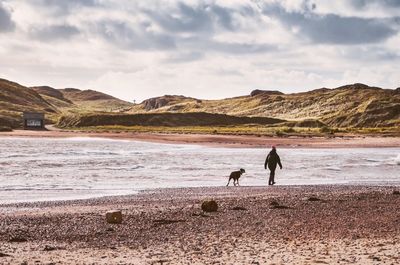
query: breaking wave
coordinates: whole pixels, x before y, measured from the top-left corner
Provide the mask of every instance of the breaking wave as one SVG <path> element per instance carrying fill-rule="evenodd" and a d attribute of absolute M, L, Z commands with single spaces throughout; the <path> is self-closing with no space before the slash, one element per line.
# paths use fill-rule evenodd
<path fill-rule="evenodd" d="M 242 167 L 247 171 L 240 180 L 243 186 L 261 186 L 267 183 L 269 171 L 264 169 L 266 150 L 250 148 L 212 148 L 204 146 L 163 144 L 100 138 L 80 137 L 79 138 L 45 139 L 31 138 L 27 139 L 9 138 L 1 138 L 0 143 L 0 202 L 21 201 L 53 200 L 63 198 L 84 198 L 105 195 L 114 195 L 134 193 L 142 189 L 184 187 L 225 186 L 229 173 Z M 355 148 L 333 149 L 313 149 L 289 148 L 278 150 L 284 168 L 276 170 L 276 181 L 280 185 L 363 183 L 387 183 L 391 185 L 400 185 L 398 170 L 400 163 L 400 148 Z"/>
<path fill-rule="evenodd" d="M 400 165 L 400 154 L 398 154 L 398 156 L 394 159 L 397 165 Z"/>

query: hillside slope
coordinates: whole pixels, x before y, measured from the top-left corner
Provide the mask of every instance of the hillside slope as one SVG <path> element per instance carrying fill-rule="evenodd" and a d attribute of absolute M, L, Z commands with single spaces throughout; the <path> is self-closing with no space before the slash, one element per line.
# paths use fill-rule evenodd
<path fill-rule="evenodd" d="M 316 119 L 334 127 L 369 127 L 400 126 L 400 90 L 383 89 L 360 84 L 354 84 L 331 89 L 324 88 L 302 93 L 284 94 L 277 91 L 266 91 L 256 90 L 247 96 L 217 100 L 200 100 L 196 99 L 167 96 L 152 99 L 153 102 L 163 102 L 164 104 L 150 108 L 148 107 L 149 103 L 145 101 L 133 107 L 130 111 L 132 113 L 152 113 L 173 112 L 177 113 L 194 112 L 201 112 L 225 114 L 237 116 L 262 117 L 270 117 L 288 120 L 293 120 Z"/>
<path fill-rule="evenodd" d="M 122 112 L 130 108 L 133 104 L 100 92 L 92 90 L 82 90 L 69 88 L 65 89 L 57 89 L 47 86 L 27 87 L 5 79 L 0 79 L 0 127 L 6 127 L 17 128 L 22 126 L 22 112 L 45 112 L 47 121 L 56 122 L 61 115 L 68 113 L 83 113 L 106 112 Z"/>
<path fill-rule="evenodd" d="M 221 126 L 234 125 L 251 124 L 268 125 L 277 124 L 285 122 L 284 120 L 262 117 L 238 117 L 221 114 L 215 114 L 195 112 L 189 113 L 157 113 L 135 114 L 101 114 L 65 115 L 61 117 L 58 123 L 59 127 L 81 127 L 103 125 L 139 126 L 167 126 L 171 127 L 178 126 Z"/>
<path fill-rule="evenodd" d="M 104 93 L 93 90 L 81 90 L 76 88 L 72 88 L 56 89 L 51 87 L 45 86 L 38 87 L 30 87 L 34 90 L 50 103 L 55 106 L 61 111 L 66 112 L 94 112 L 98 111 L 103 112 L 122 112 L 130 108 L 132 104 L 109 95 Z"/>
<path fill-rule="evenodd" d="M 113 125 L 139 124 L 146 126 L 196 126 L 239 124 L 251 123 L 260 124 L 269 124 L 256 119 L 270 118 L 289 121 L 284 125 L 296 127 L 321 127 L 327 125 L 338 128 L 347 127 L 400 127 L 400 88 L 394 90 L 377 88 L 361 84 L 348 85 L 332 89 L 323 88 L 301 93 L 286 94 L 276 91 L 253 90 L 249 95 L 218 100 L 203 100 L 189 97 L 168 95 L 161 97 L 151 98 L 139 104 L 133 104 L 94 90 L 82 90 L 74 88 L 57 89 L 46 86 L 29 88 L 4 79 L 0 79 L 0 126 L 20 127 L 22 122 L 21 115 L 23 111 L 36 111 L 45 112 L 47 118 L 55 122 L 62 116 L 64 126 Z M 165 113 L 165 115 L 138 116 L 134 114 L 158 114 Z M 174 115 L 174 114 L 194 113 L 190 115 Z M 128 119 L 136 120 L 131 124 Z M 117 112 L 121 116 L 114 116 Z M 255 119 L 246 119 L 253 116 Z"/>
<path fill-rule="evenodd" d="M 72 102 L 75 106 L 69 109 L 70 111 L 79 112 L 91 112 L 95 111 L 106 112 L 124 112 L 132 107 L 132 103 L 127 102 L 114 97 L 104 93 L 93 90 L 82 90 L 74 88 L 66 88 L 57 90 L 62 94 L 64 98 Z"/>
<path fill-rule="evenodd" d="M 54 116 L 57 112 L 57 108 L 51 104 L 42 97 L 35 91 L 33 90 L 13 82 L 4 79 L 0 79 L 0 126 L 6 126 L 15 128 L 21 126 L 22 121 L 21 116 L 22 112 L 27 111 L 36 111 L 45 112 L 50 117 Z"/>
<path fill-rule="evenodd" d="M 74 103 L 70 100 L 64 97 L 64 95 L 60 90 L 47 86 L 41 86 L 37 87 L 30 87 L 35 91 L 43 98 L 48 102 L 54 106 L 58 108 L 72 108 L 74 107 Z"/>

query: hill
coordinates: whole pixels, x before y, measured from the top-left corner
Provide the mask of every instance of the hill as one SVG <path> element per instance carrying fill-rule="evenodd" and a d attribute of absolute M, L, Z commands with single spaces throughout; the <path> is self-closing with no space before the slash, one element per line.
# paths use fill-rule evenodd
<path fill-rule="evenodd" d="M 328 126 L 334 128 L 362 127 L 369 128 L 378 128 L 387 127 L 398 128 L 400 124 L 400 87 L 394 90 L 368 86 L 360 83 L 330 89 L 322 88 L 306 92 L 286 94 L 278 91 L 253 90 L 249 95 L 218 100 L 205 100 L 182 96 L 169 95 L 148 99 L 139 104 L 133 104 L 94 90 L 82 90 L 74 88 L 55 89 L 47 86 L 33 87 L 29 88 L 4 79 L 0 79 L 0 126 L 6 126 L 14 128 L 21 126 L 21 114 L 25 111 L 36 111 L 45 112 L 49 121 L 54 122 L 60 120 L 59 125 L 64 127 L 73 126 L 102 126 L 114 125 L 129 126 L 133 125 L 146 126 L 226 126 L 248 124 L 257 124 L 261 126 L 274 126 L 279 123 L 279 126 L 310 128 L 319 128 Z"/>
<path fill-rule="evenodd" d="M 41 86 L 37 87 L 31 87 L 31 89 L 35 91 L 43 98 L 48 102 L 54 106 L 58 108 L 69 108 L 74 107 L 74 103 L 70 100 L 64 97 L 64 95 L 60 90 L 47 86 Z"/>
<path fill-rule="evenodd" d="M 166 96 L 152 99 L 153 102 L 163 102 L 163 104 L 156 104 L 150 109 L 147 100 L 133 107 L 130 111 L 132 113 L 155 113 L 170 112 L 175 113 L 198 112 L 216 113 L 244 117 L 270 117 L 287 120 L 292 120 L 296 121 L 308 119 L 318 120 L 332 127 L 375 127 L 396 126 L 400 126 L 400 90 L 383 89 L 362 84 L 353 84 L 331 89 L 323 88 L 301 93 L 284 94 L 278 91 L 268 91 L 256 90 L 247 96 L 217 100 L 203 100 L 188 98 L 183 98 L 180 96 Z"/>
<path fill-rule="evenodd" d="M 0 127 L 4 127 L 17 128 L 22 126 L 22 112 L 45 112 L 48 122 L 56 122 L 61 115 L 67 113 L 82 113 L 105 112 L 120 112 L 130 108 L 133 104 L 100 92 L 92 90 L 83 90 L 70 88 L 62 89 L 57 89 L 47 86 L 27 87 L 5 79 L 0 79 Z"/>
<path fill-rule="evenodd" d="M 66 88 L 57 90 L 62 94 L 64 98 L 72 102 L 76 106 L 69 109 L 70 111 L 87 112 L 99 111 L 104 112 L 123 112 L 131 107 L 132 107 L 132 103 L 127 102 L 114 97 L 104 93 L 93 90 L 82 90 L 74 88 Z"/>
<path fill-rule="evenodd" d="M 197 100 L 193 98 L 183 96 L 165 95 L 166 96 L 151 98 L 143 101 L 142 104 L 143 108 L 147 111 L 158 109 L 159 109 L 165 106 L 174 106 L 172 110 L 179 110 L 185 107 L 186 104 L 193 102 L 201 102 L 201 100 Z"/>
<path fill-rule="evenodd" d="M 61 117 L 58 123 L 59 127 L 83 127 L 103 125 L 140 126 L 165 126 L 169 127 L 180 126 L 221 126 L 234 125 L 253 124 L 266 125 L 277 124 L 285 122 L 284 120 L 262 117 L 238 117 L 221 114 L 213 114 L 207 113 L 193 112 L 191 113 L 158 113 L 136 114 L 93 114 L 71 115 L 65 115 Z"/>
<path fill-rule="evenodd" d="M 0 126 L 6 126 L 14 128 L 21 126 L 21 113 L 25 111 L 36 111 L 45 112 L 49 117 L 53 117 L 57 112 L 57 108 L 44 99 L 40 94 L 33 90 L 13 82 L 4 79 L 0 79 Z"/>

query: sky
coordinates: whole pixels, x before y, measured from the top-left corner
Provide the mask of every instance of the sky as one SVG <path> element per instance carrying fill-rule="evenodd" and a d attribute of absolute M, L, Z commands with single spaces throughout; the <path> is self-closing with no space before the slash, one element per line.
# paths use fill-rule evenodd
<path fill-rule="evenodd" d="M 125 100 L 139 102 L 147 98 L 168 94 L 188 96 L 205 99 L 216 99 L 250 94 L 253 89 L 278 90 L 287 93 L 304 91 L 325 87 L 331 88 L 353 83 L 360 83 L 392 89 L 400 87 L 400 0 L 248 0 L 163 0 L 67 0 L 0 0 L 0 77 L 29 86 L 48 85 L 57 88 L 71 87 L 101 91 Z"/>

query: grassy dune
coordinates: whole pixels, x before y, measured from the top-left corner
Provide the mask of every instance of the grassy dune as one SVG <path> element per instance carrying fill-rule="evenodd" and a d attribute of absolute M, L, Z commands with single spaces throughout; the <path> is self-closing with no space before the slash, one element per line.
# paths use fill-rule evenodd
<path fill-rule="evenodd" d="M 243 117 L 231 116 L 223 114 L 216 114 L 197 112 L 191 112 L 189 113 L 154 113 L 132 114 L 112 114 L 108 113 L 96 114 L 83 114 L 67 115 L 61 116 L 57 124 L 60 127 L 77 127 L 110 125 L 133 126 L 164 126 L 168 127 L 189 126 L 215 126 L 234 125 L 253 124 L 268 125 L 286 122 L 284 120 L 265 117 Z"/>
<path fill-rule="evenodd" d="M 400 121 L 400 88 L 394 90 L 377 88 L 361 84 L 354 84 L 331 89 L 323 88 L 301 93 L 284 94 L 278 91 L 253 90 L 250 95 L 218 100 L 204 100 L 181 96 L 170 95 L 148 99 L 139 104 L 133 104 L 94 90 L 82 90 L 73 88 L 57 89 L 46 86 L 29 88 L 4 79 L 0 79 L 0 126 L 6 129 L 22 127 L 22 112 L 27 111 L 45 112 L 48 123 L 54 123 L 63 128 L 76 128 L 92 130 L 117 130 L 198 133 L 243 134 L 290 136 L 295 135 L 339 135 L 344 134 L 399 135 Z"/>
<path fill-rule="evenodd" d="M 22 112 L 42 112 L 46 114 L 47 123 L 56 123 L 60 116 L 70 113 L 116 112 L 120 112 L 130 108 L 132 104 L 100 92 L 90 90 L 68 89 L 57 89 L 46 86 L 32 87 L 30 88 L 4 79 L 0 79 L 0 126 L 6 128 L 20 128 L 22 125 Z"/>
<path fill-rule="evenodd" d="M 400 126 L 400 89 L 393 90 L 367 86 L 362 84 L 354 84 L 331 89 L 324 88 L 302 93 L 285 94 L 274 91 L 254 91 L 247 96 L 217 100 L 205 100 L 168 96 L 150 99 L 133 107 L 130 113 L 153 113 L 172 112 L 176 113 L 197 112 L 220 113 L 237 116 L 246 116 L 269 117 L 297 121 L 307 119 L 319 120 L 328 126 L 341 128 L 346 127 L 389 127 Z"/>
<path fill-rule="evenodd" d="M 22 112 L 26 111 L 31 112 L 37 111 L 46 113 L 48 120 L 56 121 L 55 117 L 57 113 L 57 108 L 51 104 L 42 97 L 35 91 L 13 82 L 4 79 L 0 79 L 0 126 L 7 128 L 16 128 L 22 126 Z"/>

